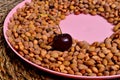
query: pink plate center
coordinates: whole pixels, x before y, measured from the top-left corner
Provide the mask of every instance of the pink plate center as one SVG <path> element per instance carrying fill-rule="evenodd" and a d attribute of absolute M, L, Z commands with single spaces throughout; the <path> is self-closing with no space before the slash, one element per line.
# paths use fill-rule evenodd
<path fill-rule="evenodd" d="M 60 26 L 62 30 L 63 33 L 68 33 L 75 39 L 79 39 L 77 40 L 82 41 L 84 40 L 90 43 L 92 43 L 96 41 L 100 42 L 104 41 L 105 38 L 110 36 L 113 32 L 112 30 L 113 26 L 113 25 L 109 23 L 102 17 L 98 15 L 94 16 L 88 15 L 90 14 L 86 15 L 84 14 L 76 15 L 72 14 L 68 16 L 67 15 L 66 19 L 61 21 Z"/>

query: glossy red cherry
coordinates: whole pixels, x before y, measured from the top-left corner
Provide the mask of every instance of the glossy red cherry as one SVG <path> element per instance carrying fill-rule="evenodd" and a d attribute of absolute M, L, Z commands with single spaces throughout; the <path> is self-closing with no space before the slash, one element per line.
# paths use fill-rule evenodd
<path fill-rule="evenodd" d="M 53 49 L 57 50 L 62 51 L 68 50 L 72 45 L 72 38 L 69 34 L 65 33 L 66 34 L 60 34 L 55 36 L 53 40 Z"/>

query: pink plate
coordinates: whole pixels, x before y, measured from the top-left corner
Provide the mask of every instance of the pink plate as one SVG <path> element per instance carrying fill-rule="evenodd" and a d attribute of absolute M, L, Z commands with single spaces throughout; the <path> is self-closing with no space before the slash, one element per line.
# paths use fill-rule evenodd
<path fill-rule="evenodd" d="M 92 17 L 88 15 L 84 15 L 82 14 L 80 15 L 75 17 L 74 15 L 68 16 L 66 19 L 66 20 L 61 21 L 60 27 L 61 26 L 63 32 L 67 32 L 71 34 L 74 38 L 81 40 L 85 40 L 89 42 L 90 43 L 91 43 L 96 40 L 101 41 L 103 41 L 105 37 L 110 36 L 112 34 L 111 27 L 112 29 L 112 25 L 109 24 L 103 19 L 98 16 Z M 15 13 L 18 8 L 22 7 L 25 3 L 25 2 L 29 2 L 32 0 L 25 0 L 19 4 L 11 10 L 9 14 L 7 16 L 4 23 L 4 27 L 3 30 L 5 39 L 8 44 L 13 51 L 21 58 L 28 63 L 34 66 L 39 69 L 52 74 L 61 76 L 70 78 L 79 79 L 84 79 L 88 80 L 92 79 L 96 80 L 101 79 L 111 79 L 120 77 L 120 75 L 108 76 L 80 76 L 68 74 L 66 74 L 58 72 L 44 68 L 35 64 L 21 56 L 18 52 L 17 53 L 8 41 L 6 34 L 6 32 L 8 28 L 8 26 L 7 28 L 10 19 L 14 13 Z M 81 29 L 77 28 L 80 27 L 81 27 Z M 68 27 L 69 25 L 69 29 Z M 85 34 L 85 38 L 84 36 Z M 94 24 L 95 23 L 97 24 Z M 82 37 L 79 37 L 80 36 Z"/>
<path fill-rule="evenodd" d="M 113 30 L 112 32 L 113 25 L 107 22 L 107 20 L 106 20 L 102 17 L 98 15 L 94 16 L 89 15 L 91 14 L 84 15 L 86 14 L 82 14 L 76 15 L 72 14 L 68 16 L 67 15 L 66 19 L 61 21 L 60 24 L 61 28 L 64 34 L 65 32 L 71 34 L 73 38 L 78 40 L 81 41 L 85 40 L 86 41 L 90 43 L 90 44 L 96 41 L 100 42 L 104 41 L 105 38 L 110 36 L 111 34 L 112 36 Z"/>

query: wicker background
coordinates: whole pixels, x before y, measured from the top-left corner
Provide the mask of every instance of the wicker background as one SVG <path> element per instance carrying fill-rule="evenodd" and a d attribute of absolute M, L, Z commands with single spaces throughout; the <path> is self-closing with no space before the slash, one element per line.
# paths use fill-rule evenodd
<path fill-rule="evenodd" d="M 68 80 L 70 79 L 61 78 L 60 76 L 60 78 L 55 76 L 56 75 L 51 75 L 47 73 L 41 71 L 36 69 L 25 62 L 24 62 L 17 56 L 12 51 L 8 46 L 5 41 L 4 38 L 2 30 L 3 26 L 4 20 L 9 11 L 16 5 L 20 2 L 24 0 L 0 0 L 0 80 L 65 80 L 63 79 Z M 49 75 L 49 78 L 48 76 Z"/>

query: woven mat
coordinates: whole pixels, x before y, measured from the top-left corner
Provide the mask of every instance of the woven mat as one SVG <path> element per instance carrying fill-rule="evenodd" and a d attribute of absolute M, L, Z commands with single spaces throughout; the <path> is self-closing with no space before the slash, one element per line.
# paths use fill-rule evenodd
<path fill-rule="evenodd" d="M 65 78 L 61 78 L 60 76 L 60 79 L 57 75 L 57 77 L 54 75 L 52 75 L 48 73 L 46 73 L 37 69 L 36 69 L 30 65 L 23 61 L 9 48 L 4 39 L 3 33 L 2 31 L 4 20 L 9 11 L 16 5 L 22 1 L 24 0 L 0 0 L 0 80 L 62 80 Z M 64 79 L 67 80 L 69 79 Z M 49 78 L 48 76 L 49 74 Z"/>

